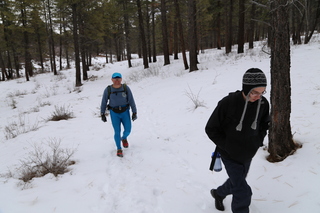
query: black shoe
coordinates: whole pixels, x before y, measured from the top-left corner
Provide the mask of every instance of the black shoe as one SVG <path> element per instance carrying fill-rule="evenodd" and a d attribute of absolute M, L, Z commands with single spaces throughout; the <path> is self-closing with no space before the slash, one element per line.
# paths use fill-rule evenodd
<path fill-rule="evenodd" d="M 215 205 L 216 209 L 221 210 L 219 211 L 224 211 L 225 209 L 224 205 L 223 204 L 223 199 L 225 199 L 217 194 L 217 190 L 215 189 L 211 189 L 210 193 L 211 193 L 212 196 L 215 200 Z"/>

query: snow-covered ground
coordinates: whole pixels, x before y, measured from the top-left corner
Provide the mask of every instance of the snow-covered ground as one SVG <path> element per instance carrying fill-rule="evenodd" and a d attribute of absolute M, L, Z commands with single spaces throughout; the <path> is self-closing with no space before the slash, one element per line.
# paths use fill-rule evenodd
<path fill-rule="evenodd" d="M 61 75 L 55 77 L 52 73 L 36 75 L 27 83 L 24 78 L 0 83 L 1 92 L 0 97 L 0 213 L 93 213 L 207 213 L 218 212 L 209 191 L 223 183 L 227 177 L 224 169 L 217 174 L 208 170 L 214 145 L 207 137 L 204 130 L 207 121 L 218 101 L 230 92 L 241 88 L 242 76 L 247 69 L 254 67 L 260 68 L 266 73 L 268 80 L 268 92 L 265 96 L 270 100 L 270 57 L 261 51 L 262 44 L 258 42 L 253 50 L 246 49 L 244 54 L 236 54 L 236 50 L 227 57 L 222 50 L 207 50 L 199 55 L 199 71 L 189 73 L 183 66 L 182 59 L 176 60 L 171 59 L 171 65 L 163 66 L 163 58 L 159 56 L 157 63 L 151 64 L 149 69 L 143 69 L 142 59 L 132 60 L 134 67 L 129 69 L 126 61 L 109 64 L 104 64 L 104 58 L 95 58 L 94 67 L 104 67 L 98 71 L 92 69 L 89 73 L 92 80 L 85 81 L 80 89 L 75 89 L 75 69 L 61 71 Z M 315 35 L 313 41 L 307 45 L 292 46 L 292 65 L 291 69 L 292 99 L 291 125 L 294 138 L 303 144 L 303 148 L 282 162 L 274 163 L 266 161 L 267 151 L 260 149 L 254 159 L 247 179 L 253 190 L 252 203 L 250 207 L 252 213 L 320 213 L 320 123 L 319 119 L 320 103 L 320 35 Z M 110 117 L 106 124 L 99 119 L 99 109 L 103 91 L 110 82 L 113 71 L 123 73 L 123 82 L 127 83 L 133 92 L 138 110 L 138 118 L 133 124 L 132 132 L 129 138 L 130 147 L 124 150 L 124 158 L 117 157 Z M 61 148 L 75 150 L 71 159 L 76 162 L 68 173 L 55 177 L 51 174 L 33 180 L 26 184 L 19 180 L 18 171 L 22 161 L 30 156 L 36 146 L 48 149 L 46 145 L 51 140 L 61 141 Z M 65 107 L 75 114 L 73 119 L 60 121 L 47 121 L 54 111 L 56 107 Z M 21 133 L 17 137 L 7 139 L 8 135 L 5 129 L 15 123 L 24 123 L 26 133 Z M 226 213 L 231 213 L 231 195 L 225 199 Z M 202 107 L 195 108 L 190 96 L 196 97 Z M 36 131 L 27 131 L 35 127 Z M 267 137 L 263 143 L 268 144 Z"/>

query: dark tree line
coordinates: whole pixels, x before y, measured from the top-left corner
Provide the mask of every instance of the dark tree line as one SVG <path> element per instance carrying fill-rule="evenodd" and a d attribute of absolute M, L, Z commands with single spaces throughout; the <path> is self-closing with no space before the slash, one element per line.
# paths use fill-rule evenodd
<path fill-rule="evenodd" d="M 254 48 L 253 42 L 267 38 L 270 46 L 272 14 L 270 4 L 274 1 L 266 0 L 167 0 L 154 0 L 150 1 L 142 0 L 94 0 L 90 1 L 84 0 L 1 0 L 0 5 L 0 65 L 1 73 L 0 80 L 6 80 L 20 77 L 21 66 L 25 68 L 25 76 L 27 80 L 37 72 L 51 71 L 56 75 L 59 70 L 70 68 L 70 60 L 74 61 L 76 66 L 76 86 L 80 86 L 82 80 L 88 79 L 87 72 L 91 65 L 91 57 L 99 55 L 106 57 L 106 64 L 115 61 L 128 60 L 128 66 L 131 67 L 131 54 L 136 52 L 143 60 L 144 67 L 148 69 L 149 63 L 156 62 L 156 55 L 164 55 L 164 65 L 170 64 L 170 55 L 174 55 L 174 59 L 178 59 L 178 52 L 182 55 L 184 68 L 193 71 L 197 70 L 197 55 L 203 50 L 209 48 L 225 48 L 226 53 L 231 53 L 233 45 L 238 45 L 238 53 L 245 52 L 244 43 L 249 42 L 249 48 Z M 315 31 L 319 30 L 320 16 L 320 0 L 295 0 L 284 2 L 288 11 L 289 29 L 290 35 L 294 44 L 308 43 Z M 50 61 L 50 67 L 45 67 L 44 61 Z M 63 57 L 67 61 L 66 65 L 62 63 Z M 189 58 L 186 54 L 189 50 Z M 34 67 L 35 62 L 38 66 Z"/>

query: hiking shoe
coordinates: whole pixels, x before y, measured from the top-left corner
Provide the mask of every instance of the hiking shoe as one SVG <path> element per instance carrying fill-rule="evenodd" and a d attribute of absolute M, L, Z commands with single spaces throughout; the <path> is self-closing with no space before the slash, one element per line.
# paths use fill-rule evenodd
<path fill-rule="evenodd" d="M 118 149 L 117 152 L 117 156 L 119 157 L 123 157 L 123 153 L 121 149 Z"/>
<path fill-rule="evenodd" d="M 122 139 L 122 143 L 124 148 L 128 148 L 129 145 L 127 139 Z"/>
<path fill-rule="evenodd" d="M 217 194 L 217 190 L 215 189 L 211 189 L 210 193 L 211 193 L 212 196 L 215 200 L 215 205 L 216 209 L 221 210 L 219 211 L 224 211 L 225 209 L 224 205 L 223 204 L 223 199 L 225 199 Z"/>

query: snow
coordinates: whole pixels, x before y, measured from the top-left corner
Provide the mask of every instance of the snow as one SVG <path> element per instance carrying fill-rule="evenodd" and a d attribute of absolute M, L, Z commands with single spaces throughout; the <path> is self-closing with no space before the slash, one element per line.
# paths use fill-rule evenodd
<path fill-rule="evenodd" d="M 85 81 L 80 89 L 75 89 L 75 69 L 61 71 L 61 75 L 55 76 L 51 73 L 35 75 L 28 83 L 24 78 L 0 83 L 1 92 L 0 131 L 0 213 L 48 213 L 52 212 L 63 213 L 128 213 L 170 213 L 219 212 L 215 208 L 213 199 L 210 194 L 210 189 L 215 188 L 224 182 L 227 177 L 225 169 L 218 173 L 209 171 L 210 157 L 215 145 L 209 140 L 204 131 L 206 123 L 218 101 L 230 92 L 241 89 L 242 76 L 247 69 L 254 67 L 262 69 L 267 75 L 268 85 L 266 97 L 270 100 L 270 57 L 261 50 L 263 43 L 258 41 L 253 50 L 246 49 L 245 54 L 236 54 L 236 48 L 227 57 L 223 50 L 206 50 L 199 55 L 198 71 L 189 73 L 183 66 L 182 59 L 176 60 L 171 59 L 171 64 L 163 67 L 163 58 L 159 56 L 157 63 L 150 64 L 150 69 L 143 69 L 142 59 L 133 59 L 133 68 L 128 69 L 126 61 L 104 64 L 105 58 L 96 58 L 93 65 L 102 69 L 89 71 L 92 80 Z M 247 179 L 253 191 L 252 202 L 250 208 L 252 213 L 320 213 L 320 145 L 319 141 L 320 77 L 320 34 L 314 36 L 312 42 L 306 45 L 292 46 L 291 80 L 292 88 L 292 105 L 291 122 L 294 139 L 302 143 L 304 147 L 280 163 L 270 163 L 265 159 L 268 154 L 263 148 L 259 149 L 253 160 Z M 103 91 L 110 82 L 113 71 L 122 73 L 124 82 L 128 84 L 133 92 L 138 110 L 138 119 L 134 121 L 131 135 L 128 139 L 130 146 L 124 150 L 124 158 L 117 157 L 110 117 L 106 124 L 99 119 L 99 109 Z M 25 183 L 19 180 L 17 169 L 21 166 L 21 160 L 28 158 L 36 145 L 46 148 L 45 144 L 52 139 L 61 140 L 62 148 L 76 150 L 72 158 L 76 163 L 70 166 L 70 172 L 56 177 L 50 174 Z M 5 128 L 20 119 L 28 129 L 35 125 L 37 130 L 19 134 L 17 137 L 7 139 Z M 55 106 L 62 106 L 73 112 L 74 118 L 57 122 L 47 120 L 55 110 Z M 225 199 L 226 213 L 231 213 L 231 195 Z M 189 96 L 195 96 L 201 106 L 196 108 Z M 17 108 L 13 109 L 12 99 Z M 266 137 L 264 144 L 269 144 Z"/>

